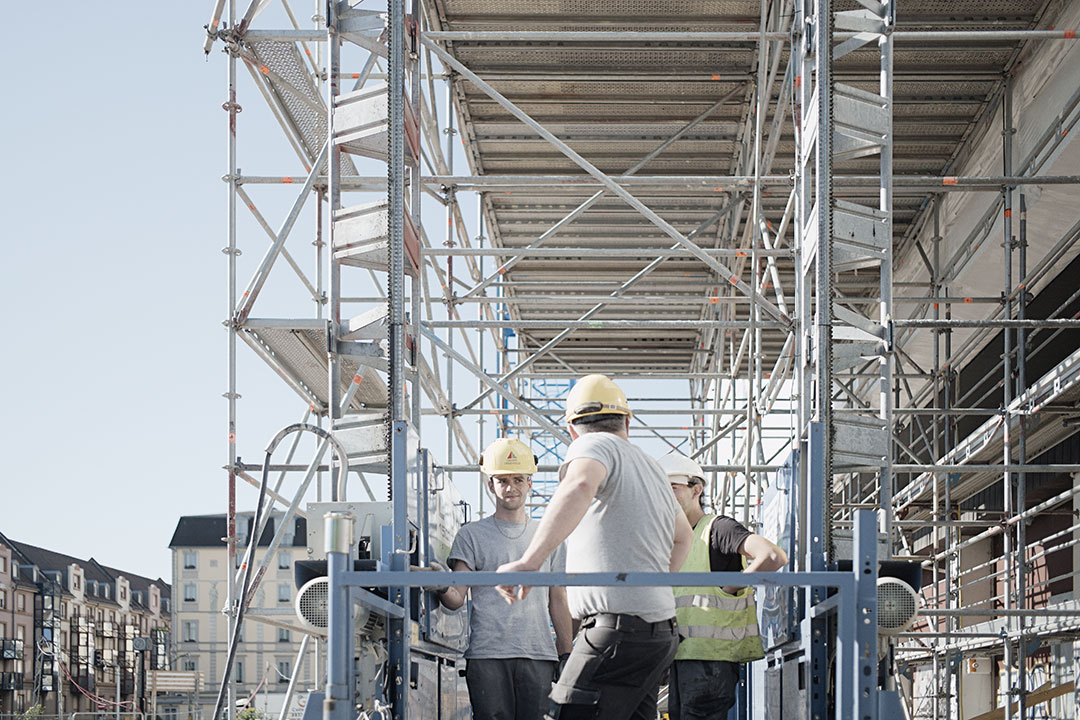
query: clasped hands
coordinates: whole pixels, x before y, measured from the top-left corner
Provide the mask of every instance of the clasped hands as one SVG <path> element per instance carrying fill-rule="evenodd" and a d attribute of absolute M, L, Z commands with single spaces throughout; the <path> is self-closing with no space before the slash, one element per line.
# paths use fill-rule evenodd
<path fill-rule="evenodd" d="M 531 587 L 520 585 L 499 585 L 494 587 L 498 593 L 511 605 L 518 600 L 524 600 L 531 590 Z M 497 568 L 497 572 L 501 573 L 512 572 L 529 572 L 538 571 L 540 567 L 524 560 L 519 560 L 501 565 Z"/>

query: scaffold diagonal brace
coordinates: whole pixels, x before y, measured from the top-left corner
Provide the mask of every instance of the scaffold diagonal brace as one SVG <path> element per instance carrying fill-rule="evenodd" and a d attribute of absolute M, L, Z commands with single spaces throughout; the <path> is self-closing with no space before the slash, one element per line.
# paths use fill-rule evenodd
<path fill-rule="evenodd" d="M 497 103 L 528 126 L 581 168 L 681 245 L 697 258 L 758 305 L 773 318 L 789 324 L 790 319 L 769 301 L 753 291 L 747 283 L 685 236 L 606 174 L 601 171 L 528 115 L 459 61 L 428 38 L 422 36 L 421 41 L 444 62 L 463 75 Z"/>
<path fill-rule="evenodd" d="M 241 302 L 234 314 L 234 322 L 243 323 L 250 314 L 252 307 L 287 239 L 307 199 L 316 180 L 319 176 L 328 154 L 328 144 L 324 144 L 308 175 L 305 183 L 298 195 L 289 214 L 277 234 L 275 241 L 267 251 L 258 269 L 241 297 Z"/>

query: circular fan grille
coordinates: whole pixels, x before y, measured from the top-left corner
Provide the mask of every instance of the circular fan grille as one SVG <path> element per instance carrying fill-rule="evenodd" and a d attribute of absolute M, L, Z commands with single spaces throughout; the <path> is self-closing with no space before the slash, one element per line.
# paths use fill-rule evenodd
<path fill-rule="evenodd" d="M 918 607 L 918 595 L 907 583 L 895 578 L 879 578 L 877 588 L 877 620 L 879 633 L 892 635 L 906 630 L 914 621 L 917 615 Z"/>
<path fill-rule="evenodd" d="M 320 629 L 326 629 L 328 625 L 328 581 L 326 577 L 319 577 L 311 580 L 302 587 L 296 598 L 296 612 L 301 621 L 310 626 Z"/>

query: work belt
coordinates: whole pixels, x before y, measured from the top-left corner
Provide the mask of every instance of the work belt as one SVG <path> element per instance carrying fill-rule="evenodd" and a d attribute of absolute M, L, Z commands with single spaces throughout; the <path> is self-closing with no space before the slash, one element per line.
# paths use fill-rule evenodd
<path fill-rule="evenodd" d="M 584 617 L 581 624 L 581 628 L 600 627 L 605 627 L 627 632 L 650 632 L 654 634 L 660 632 L 670 632 L 677 628 L 676 618 L 671 618 L 654 622 L 648 622 L 635 615 L 611 613 L 598 613 Z"/>

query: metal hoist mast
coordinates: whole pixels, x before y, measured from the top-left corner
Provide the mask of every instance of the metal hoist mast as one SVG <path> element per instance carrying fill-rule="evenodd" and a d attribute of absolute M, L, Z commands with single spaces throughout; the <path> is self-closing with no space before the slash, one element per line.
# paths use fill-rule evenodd
<path fill-rule="evenodd" d="M 878 504 L 879 529 L 891 538 L 892 466 L 891 460 L 892 396 L 892 32 L 895 18 L 893 1 L 859 0 L 861 9 L 833 13 L 831 0 L 800 0 L 796 24 L 799 67 L 794 85 L 797 127 L 796 271 L 799 325 L 799 432 L 806 459 L 801 485 L 805 557 L 801 558 L 805 570 L 827 570 L 835 561 L 830 528 L 841 515 L 833 506 L 833 495 L 848 482 L 860 494 L 855 502 Z M 805 649 L 808 672 L 808 717 L 817 720 L 827 716 L 828 625 L 824 616 L 811 617 Z M 833 174 L 849 160 L 879 156 L 878 198 L 839 199 L 834 195 Z M 834 81 L 832 62 L 872 42 L 880 52 L 880 81 L 876 92 Z M 853 678 L 857 698 L 872 696 L 877 680 L 877 651 L 874 633 L 863 633 L 857 638 L 857 664 L 874 668 Z M 878 270 L 878 294 L 848 302 L 835 280 L 846 272 Z M 806 607 L 811 608 L 825 600 L 824 588 L 811 587 L 806 590 Z M 857 597 L 860 612 L 874 612 L 876 597 Z M 871 495 L 856 483 L 868 473 L 877 479 Z M 834 44 L 833 31 L 855 32 L 848 39 Z M 877 708 L 859 707 L 855 717 L 871 717 Z M 835 698 L 845 696 L 838 687 Z"/>

